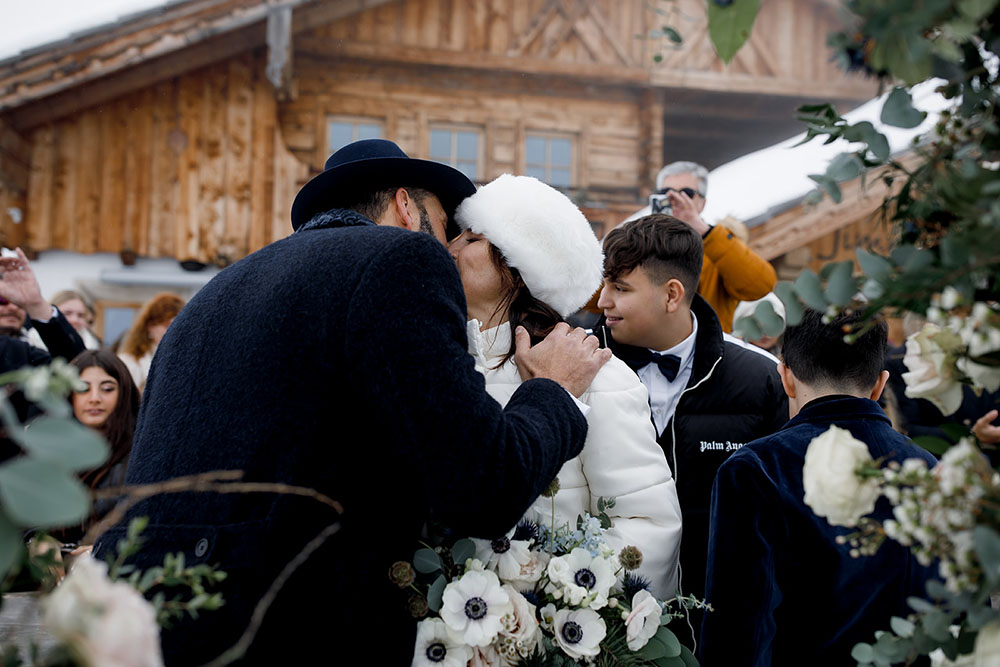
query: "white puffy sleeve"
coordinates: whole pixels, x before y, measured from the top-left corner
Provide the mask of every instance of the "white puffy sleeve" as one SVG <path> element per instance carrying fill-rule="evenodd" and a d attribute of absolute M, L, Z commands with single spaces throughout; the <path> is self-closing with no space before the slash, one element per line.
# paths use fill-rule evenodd
<path fill-rule="evenodd" d="M 651 421 L 646 388 L 635 374 L 619 359 L 613 357 L 602 369 L 582 399 L 591 409 L 587 417 L 589 430 L 585 446 L 580 456 L 590 492 L 590 513 L 596 517 L 598 497 L 614 497 L 617 504 L 606 512 L 614 525 L 608 533 L 610 545 L 617 550 L 626 545 L 638 546 L 644 557 L 639 573 L 651 582 L 653 594 L 664 601 L 673 598 L 677 587 L 677 572 L 681 535 L 681 515 L 675 483 L 662 450 L 656 441 L 655 431 Z"/>

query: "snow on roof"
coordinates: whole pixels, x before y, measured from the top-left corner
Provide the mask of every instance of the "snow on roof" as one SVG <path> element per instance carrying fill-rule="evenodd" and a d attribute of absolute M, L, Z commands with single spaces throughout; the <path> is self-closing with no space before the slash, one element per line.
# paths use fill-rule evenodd
<path fill-rule="evenodd" d="M 36 51 L 40 48 L 46 48 L 53 43 L 101 29 L 159 6 L 176 3 L 184 0 L 89 0 L 85 3 L 78 0 L 33 0 L 29 2 L 10 3 L 3 9 L 3 20 L 0 24 L 0 60 L 5 60 L 26 51 Z"/>
<path fill-rule="evenodd" d="M 787 140 L 736 159 L 710 172 L 706 205 L 702 215 L 707 222 L 714 223 L 728 216 L 736 217 L 751 227 L 794 205 L 818 186 L 807 175 L 824 173 L 829 162 L 841 153 L 856 149 L 858 145 L 840 139 L 824 146 L 824 137 L 818 137 L 803 145 L 795 147 L 805 136 L 804 132 Z M 913 140 L 932 129 L 942 111 L 951 103 L 934 90 L 944 82 L 934 78 L 911 88 L 914 106 L 929 113 L 923 123 L 911 130 L 887 126 L 879 118 L 883 103 L 888 92 L 843 115 L 851 125 L 866 120 L 886 136 L 893 154 L 901 153 L 913 145 Z"/>

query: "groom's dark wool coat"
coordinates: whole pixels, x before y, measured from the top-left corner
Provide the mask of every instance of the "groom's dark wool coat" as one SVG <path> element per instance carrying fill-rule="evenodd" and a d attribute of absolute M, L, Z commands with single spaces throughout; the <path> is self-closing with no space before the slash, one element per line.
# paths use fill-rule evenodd
<path fill-rule="evenodd" d="M 167 332 L 154 360 L 143 399 L 127 482 L 145 483 L 221 469 L 245 471 L 245 481 L 280 482 L 315 489 L 344 505 L 339 529 L 283 586 L 251 648 L 248 664 L 284 664 L 321 655 L 327 664 L 410 664 L 416 623 L 407 611 L 408 592 L 397 589 L 386 576 L 393 561 L 412 559 L 423 522 L 432 514 L 460 533 L 492 538 L 511 528 L 568 459 L 580 453 L 587 423 L 566 391 L 548 379 L 525 382 L 504 410 L 490 398 L 467 350 L 465 300 L 456 267 L 444 248 L 428 235 L 375 225 L 346 210 L 330 228 L 304 228 L 222 271 L 192 299 Z M 146 545 L 135 560 L 142 568 L 161 562 L 167 552 L 183 552 L 186 564 L 217 563 L 229 575 L 222 587 L 226 605 L 162 635 L 168 664 L 202 664 L 233 644 L 248 625 L 253 607 L 284 566 L 339 516 L 315 500 L 291 495 L 184 493 L 155 496 L 129 514 L 150 516 Z M 97 555 L 112 551 L 124 527 L 98 541 Z"/>

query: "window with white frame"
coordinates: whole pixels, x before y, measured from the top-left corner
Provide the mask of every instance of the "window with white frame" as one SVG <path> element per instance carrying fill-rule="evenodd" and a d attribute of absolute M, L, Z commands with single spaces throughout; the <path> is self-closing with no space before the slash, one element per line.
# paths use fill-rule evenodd
<path fill-rule="evenodd" d="M 335 152 L 344 146 L 358 140 L 383 138 L 383 123 L 375 119 L 361 117 L 333 116 L 328 119 L 328 137 L 327 146 L 330 153 Z"/>
<path fill-rule="evenodd" d="M 525 140 L 525 174 L 534 177 L 556 187 L 570 187 L 573 182 L 573 166 L 574 138 L 570 136 L 545 133 L 527 133 Z"/>
<path fill-rule="evenodd" d="M 482 131 L 474 127 L 437 124 L 430 127 L 430 139 L 429 156 L 431 160 L 451 165 L 463 173 L 471 180 L 475 181 L 483 178 L 482 157 Z"/>

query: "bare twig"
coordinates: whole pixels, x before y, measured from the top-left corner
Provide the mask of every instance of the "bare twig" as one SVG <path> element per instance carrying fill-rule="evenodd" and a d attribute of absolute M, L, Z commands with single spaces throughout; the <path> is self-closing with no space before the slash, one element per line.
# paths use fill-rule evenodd
<path fill-rule="evenodd" d="M 262 623 L 269 608 L 286 582 L 294 573 L 323 543 L 337 532 L 340 527 L 339 522 L 328 526 L 309 542 L 295 558 L 286 565 L 257 604 L 252 615 L 248 626 L 235 645 L 202 667 L 223 667 L 241 658 L 245 655 Z"/>
<path fill-rule="evenodd" d="M 192 492 L 235 493 L 270 493 L 295 495 L 312 498 L 332 508 L 339 514 L 343 514 L 343 509 L 340 503 L 313 489 L 281 483 L 251 482 L 237 482 L 243 477 L 243 472 L 238 470 L 221 470 L 176 478 L 152 484 L 122 486 L 97 490 L 93 494 L 95 498 L 110 498 L 125 497 L 106 516 L 88 530 L 81 542 L 88 544 L 93 542 L 110 527 L 120 522 L 131 508 L 141 501 L 158 494 Z"/>

